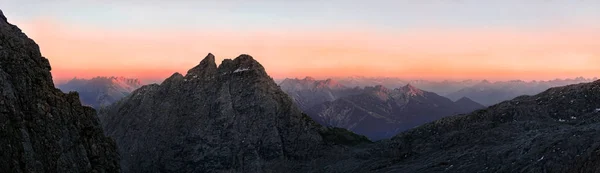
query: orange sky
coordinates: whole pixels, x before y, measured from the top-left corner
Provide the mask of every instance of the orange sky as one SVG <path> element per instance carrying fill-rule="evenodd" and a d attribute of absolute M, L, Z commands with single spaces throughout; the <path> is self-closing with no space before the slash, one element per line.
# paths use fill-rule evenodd
<path fill-rule="evenodd" d="M 209 51 L 217 56 L 217 64 L 224 58 L 233 58 L 242 53 L 250 54 L 262 64 L 270 75 L 275 78 L 313 76 L 319 78 L 334 76 L 350 76 L 354 75 L 398 77 L 416 79 L 479 79 L 506 80 L 510 79 L 539 80 L 582 76 L 587 77 L 600 76 L 600 27 L 556 27 L 523 29 L 499 28 L 445 28 L 409 29 L 394 31 L 369 28 L 349 28 L 341 30 L 330 29 L 294 30 L 251 30 L 245 31 L 204 28 L 195 30 L 177 29 L 114 30 L 95 27 L 68 24 L 49 19 L 39 19 L 23 21 L 12 21 L 39 44 L 43 55 L 49 59 L 53 68 L 52 72 L 55 80 L 64 80 L 75 76 L 87 78 L 95 76 L 121 76 L 141 78 L 166 78 L 174 72 L 184 73 L 198 63 Z"/>

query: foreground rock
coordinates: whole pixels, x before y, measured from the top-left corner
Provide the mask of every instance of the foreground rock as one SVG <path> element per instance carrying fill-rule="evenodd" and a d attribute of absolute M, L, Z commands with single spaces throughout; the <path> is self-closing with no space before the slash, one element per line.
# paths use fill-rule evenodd
<path fill-rule="evenodd" d="M 54 172 L 69 173 L 92 172 L 119 172 L 119 160 L 114 141 L 104 136 L 94 109 L 82 106 L 77 93 L 64 94 L 54 87 L 50 72 L 50 65 L 47 59 L 41 56 L 38 45 L 21 32 L 19 28 L 8 23 L 0 10 L 0 149 L 0 172 Z"/>
<path fill-rule="evenodd" d="M 155 84 L 142 87 L 120 101 L 108 107 L 101 115 L 102 123 L 108 134 L 116 139 L 122 158 L 123 172 L 304 172 L 323 168 L 338 161 L 334 158 L 351 158 L 346 145 L 355 145 L 369 142 L 366 138 L 351 133 L 345 130 L 324 128 L 302 113 L 267 74 L 262 66 L 249 55 L 242 55 L 232 60 L 227 58 L 217 67 L 214 56 L 210 53 L 199 65 L 189 70 L 185 76 L 178 73 L 174 74 L 159 85 Z"/>

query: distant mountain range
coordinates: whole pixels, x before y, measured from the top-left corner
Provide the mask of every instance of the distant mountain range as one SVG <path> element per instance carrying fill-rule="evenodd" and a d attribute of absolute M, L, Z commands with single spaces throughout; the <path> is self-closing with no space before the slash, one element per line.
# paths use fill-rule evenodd
<path fill-rule="evenodd" d="M 346 96 L 358 94 L 362 93 L 364 91 L 358 87 L 350 88 L 338 83 L 337 81 L 331 79 L 323 80 L 316 80 L 310 77 L 307 77 L 303 79 L 285 79 L 279 84 L 282 90 L 291 96 L 294 101 L 298 107 L 302 110 L 307 110 L 312 107 L 329 101 L 333 101 L 339 98 Z"/>
<path fill-rule="evenodd" d="M 62 92 L 77 91 L 79 94 L 82 104 L 90 106 L 97 108 L 109 105 L 115 102 L 129 94 L 136 89 L 142 86 L 138 79 L 133 79 L 121 77 L 97 77 L 90 79 L 81 79 L 75 78 L 64 83 L 56 85 Z"/>
<path fill-rule="evenodd" d="M 447 80 L 441 81 L 419 80 L 406 80 L 398 78 L 386 77 L 374 77 L 353 76 L 347 77 L 330 78 L 338 84 L 348 88 L 374 86 L 381 85 L 387 88 L 398 88 L 409 84 L 421 89 L 435 93 L 449 98 L 455 101 L 464 97 L 471 99 L 486 106 L 488 106 L 523 95 L 533 95 L 553 87 L 589 82 L 597 80 L 597 78 L 592 79 L 580 77 L 572 79 L 559 79 L 544 81 L 527 81 L 517 80 L 490 82 L 486 80 L 473 80 L 453 81 Z M 281 85 L 285 81 L 290 79 L 285 79 L 280 82 Z M 282 86 L 284 90 L 289 86 Z"/>
<path fill-rule="evenodd" d="M 332 79 L 318 80 L 308 77 L 303 79 L 289 79 L 283 80 L 280 86 L 294 101 L 302 110 L 322 125 L 345 128 L 374 140 L 378 140 L 388 138 L 400 132 L 431 121 L 447 116 L 466 113 L 485 107 L 467 98 L 463 98 L 456 102 L 431 92 L 424 91 L 409 84 L 395 89 L 389 89 L 381 85 L 361 88 L 348 88 Z"/>
<path fill-rule="evenodd" d="M 475 80 L 452 81 L 448 80 L 441 81 L 419 80 L 406 80 L 398 78 L 388 77 L 372 77 L 354 76 L 349 77 L 345 77 L 331 78 L 348 87 L 354 87 L 356 86 L 361 87 L 381 85 L 387 88 L 398 88 L 410 84 L 424 90 L 437 93 L 437 94 L 444 95 L 454 92 L 466 87 L 473 86 L 481 81 Z"/>
<path fill-rule="evenodd" d="M 519 80 L 507 81 L 491 82 L 484 80 L 472 86 L 464 88 L 455 92 L 446 95 L 449 99 L 457 100 L 463 97 L 467 97 L 477 102 L 487 106 L 499 103 L 503 101 L 509 100 L 522 95 L 535 95 L 552 87 L 563 86 L 571 84 L 584 83 L 596 80 L 598 78 L 588 79 L 580 77 L 573 79 L 559 79 L 547 81 L 532 81 L 528 82 Z"/>

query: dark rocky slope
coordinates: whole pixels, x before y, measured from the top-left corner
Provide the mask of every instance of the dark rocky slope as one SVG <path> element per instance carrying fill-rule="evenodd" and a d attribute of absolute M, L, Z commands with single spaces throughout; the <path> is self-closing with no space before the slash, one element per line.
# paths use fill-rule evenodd
<path fill-rule="evenodd" d="M 600 99 L 600 80 L 592 83 L 571 85 L 563 87 L 553 88 L 534 96 L 522 96 L 467 115 L 448 117 L 419 127 L 398 135 L 390 140 L 376 144 L 368 151 L 371 155 L 362 159 L 362 163 L 346 169 L 352 172 L 600 172 Z M 348 164 L 330 165 L 332 172 L 339 171 L 339 167 L 348 167 Z M 360 162 L 354 159 L 355 164 Z"/>
<path fill-rule="evenodd" d="M 104 136 L 95 113 L 94 109 L 82 106 L 76 93 L 65 94 L 54 87 L 50 71 L 51 67 L 47 59 L 41 56 L 38 45 L 30 39 L 17 27 L 9 23 L 0 10 L 0 149 L 0 172 L 62 172 L 66 173 L 97 172 L 119 172 L 118 157 L 114 141 Z"/>
<path fill-rule="evenodd" d="M 159 85 L 155 84 L 142 87 L 120 101 L 108 107 L 100 116 L 107 134 L 115 138 L 121 149 L 123 172 L 304 172 L 316 169 L 321 169 L 341 158 L 349 158 L 350 153 L 344 153 L 348 148 L 336 144 L 352 145 L 368 142 L 366 138 L 350 133 L 346 130 L 324 128 L 302 113 L 293 103 L 289 96 L 284 93 L 267 74 L 262 66 L 249 55 L 242 55 L 232 60 L 227 58 L 217 67 L 214 56 L 210 53 L 199 65 L 189 70 L 185 76 L 178 73 L 174 74 Z"/>

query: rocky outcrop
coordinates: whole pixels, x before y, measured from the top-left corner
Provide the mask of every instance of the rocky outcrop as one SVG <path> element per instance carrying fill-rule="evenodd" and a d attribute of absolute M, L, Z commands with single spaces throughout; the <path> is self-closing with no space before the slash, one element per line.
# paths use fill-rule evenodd
<path fill-rule="evenodd" d="M 213 55 L 209 54 L 199 65 L 189 70 L 185 76 L 176 73 L 159 85 L 149 85 L 142 87 L 120 101 L 108 107 L 100 116 L 107 134 L 115 138 L 122 156 L 123 172 L 282 172 L 286 171 L 301 172 L 325 167 L 326 164 L 331 164 L 334 160 L 322 158 L 328 153 L 344 150 L 341 144 L 352 145 L 368 142 L 365 138 L 340 129 L 324 128 L 302 113 L 266 73 L 263 67 L 249 55 L 241 55 L 233 60 L 225 59 L 217 68 Z M 333 155 L 346 155 L 341 152 Z"/>
<path fill-rule="evenodd" d="M 67 173 L 94 172 L 119 172 L 119 160 L 114 141 L 104 135 L 94 109 L 82 106 L 79 100 L 78 94 L 73 92 L 66 94 L 55 88 L 52 80 L 50 64 L 46 58 L 42 57 L 37 44 L 26 36 L 19 28 L 7 22 L 6 18 L 0 10 L 0 149 L 0 171 L 5 172 L 63 172 Z"/>

